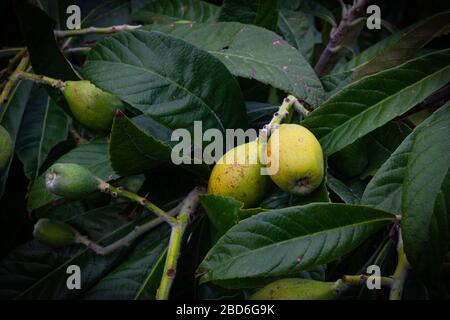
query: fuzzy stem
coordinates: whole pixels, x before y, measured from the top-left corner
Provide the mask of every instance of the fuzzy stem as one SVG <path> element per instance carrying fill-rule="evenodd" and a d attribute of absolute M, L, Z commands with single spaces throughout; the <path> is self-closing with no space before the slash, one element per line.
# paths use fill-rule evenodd
<path fill-rule="evenodd" d="M 27 48 L 21 48 L 15 56 L 8 61 L 8 65 L 1 71 L 0 72 L 0 81 L 1 81 L 6 78 L 9 73 L 13 72 L 14 68 L 20 61 L 24 56 L 27 52 Z"/>
<path fill-rule="evenodd" d="M 55 30 L 54 33 L 57 38 L 61 38 L 93 34 L 109 34 L 118 32 L 123 31 L 128 31 L 137 29 L 141 27 L 141 25 L 129 25 L 125 24 L 121 25 L 106 27 L 91 27 L 82 29 L 68 30 Z"/>
<path fill-rule="evenodd" d="M 101 180 L 99 188 L 101 192 L 108 194 L 115 198 L 120 197 L 126 198 L 145 207 L 156 214 L 159 217 L 173 227 L 177 222 L 177 220 L 166 212 L 145 198 L 138 195 L 132 192 L 130 192 L 119 187 L 117 188 L 106 182 L 102 181 Z"/>
<path fill-rule="evenodd" d="M 17 80 L 16 77 L 17 74 L 27 69 L 29 62 L 29 58 L 28 54 L 25 54 L 22 58 L 16 69 L 11 76 L 7 81 L 0 95 L 0 106 L 2 106 L 8 100 L 9 96 L 9 95 L 15 84 Z"/>
<path fill-rule="evenodd" d="M 338 26 L 332 29 L 329 42 L 320 57 L 315 67 L 315 70 L 319 77 L 328 74 L 336 64 L 341 56 L 342 49 L 345 47 L 351 47 L 361 31 L 364 19 L 360 19 L 364 12 L 364 8 L 369 0 L 355 0 L 353 5 L 350 9 L 346 10 L 344 5 L 342 18 Z"/>
<path fill-rule="evenodd" d="M 135 229 L 122 238 L 105 247 L 99 245 L 87 237 L 82 235 L 78 233 L 76 235 L 75 242 L 80 243 L 84 245 L 92 250 L 97 254 L 102 256 L 107 255 L 121 247 L 130 245 L 132 242 L 143 234 L 159 225 L 165 221 L 159 217 L 151 220 L 139 226 L 136 226 Z M 180 206 L 178 206 L 168 212 L 169 215 L 174 216 L 179 212 Z"/>
<path fill-rule="evenodd" d="M 199 203 L 199 195 L 205 192 L 204 188 L 198 187 L 191 191 L 185 199 L 179 214 L 177 218 L 177 222 L 172 228 L 167 255 L 162 276 L 161 282 L 156 294 L 156 300 L 167 300 L 169 297 L 170 291 L 176 274 L 177 264 L 181 249 L 183 236 L 190 220 L 191 215 L 194 213 Z"/>
<path fill-rule="evenodd" d="M 22 71 L 11 77 L 15 80 L 18 79 L 26 80 L 30 80 L 39 83 L 51 86 L 56 88 L 63 89 L 64 89 L 65 85 L 65 82 L 61 80 L 48 77 L 44 75 L 39 75 Z"/>
<path fill-rule="evenodd" d="M 404 284 L 406 280 L 410 266 L 408 261 L 404 252 L 403 240 L 402 239 L 401 231 L 399 228 L 399 233 L 398 237 L 399 237 L 397 249 L 398 251 L 398 262 L 396 268 L 392 277 L 393 281 L 390 292 L 389 300 L 401 300 Z"/>

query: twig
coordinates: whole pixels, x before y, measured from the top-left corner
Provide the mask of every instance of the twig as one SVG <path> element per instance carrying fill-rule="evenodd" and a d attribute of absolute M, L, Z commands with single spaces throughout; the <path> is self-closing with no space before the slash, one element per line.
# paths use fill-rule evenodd
<path fill-rule="evenodd" d="M 70 133 L 70 134 L 74 140 L 77 146 L 84 143 L 88 141 L 87 140 L 81 137 L 81 136 L 77 131 L 74 126 L 73 122 L 72 120 L 69 127 Z"/>
<path fill-rule="evenodd" d="M 160 218 L 155 218 L 144 224 L 139 226 L 135 227 L 135 229 L 122 238 L 105 247 L 99 245 L 87 237 L 82 235 L 78 233 L 76 235 L 75 242 L 80 243 L 84 245 L 92 250 L 96 253 L 103 256 L 107 255 L 121 247 L 125 246 L 129 246 L 132 242 L 143 234 L 161 224 L 165 221 Z M 179 212 L 181 205 L 179 205 L 168 212 L 169 215 L 174 216 Z"/>
<path fill-rule="evenodd" d="M 176 219 L 160 208 L 145 198 L 140 196 L 136 194 L 125 190 L 119 187 L 115 187 L 105 181 L 101 181 L 99 188 L 101 192 L 108 194 L 115 198 L 120 197 L 126 198 L 145 207 L 156 214 L 159 217 L 170 225 L 173 226 L 177 224 L 177 219 Z"/>
<path fill-rule="evenodd" d="M 27 69 L 29 62 L 29 58 L 28 54 L 25 54 L 22 58 L 16 69 L 11 76 L 7 81 L 0 95 L 0 106 L 4 106 L 2 105 L 7 102 L 10 93 L 16 81 L 17 81 L 16 76 L 18 73 L 22 72 Z"/>
<path fill-rule="evenodd" d="M 125 24 L 121 25 L 106 27 L 91 27 L 82 29 L 68 30 L 54 30 L 55 37 L 60 38 L 70 37 L 83 35 L 96 34 L 109 34 L 118 32 L 123 31 L 129 31 L 137 29 L 141 27 L 141 25 L 129 25 Z"/>
<path fill-rule="evenodd" d="M 1 71 L 0 72 L 0 81 L 1 81 L 7 78 L 8 75 L 13 71 L 16 64 L 20 62 L 20 61 L 26 53 L 27 52 L 27 48 L 23 48 L 19 50 L 19 51 L 14 57 L 9 60 L 7 66 Z"/>
<path fill-rule="evenodd" d="M 333 286 L 333 289 L 337 291 L 338 293 L 342 293 L 352 286 L 357 286 L 362 285 L 367 283 L 369 276 L 363 274 L 361 275 L 345 275 L 340 279 L 337 280 Z M 391 286 L 394 280 L 389 277 L 378 276 L 380 277 L 372 276 L 369 278 L 378 280 L 381 286 L 387 287 Z"/>
<path fill-rule="evenodd" d="M 364 8 L 369 0 L 355 0 L 353 6 L 347 10 L 343 9 L 342 19 L 337 27 L 332 29 L 330 35 L 330 39 L 326 47 L 322 53 L 315 67 L 315 71 L 320 77 L 329 73 L 338 61 L 342 54 L 342 49 L 351 47 L 358 36 L 362 28 L 362 22 L 366 19 L 362 18 L 364 12 Z"/>
<path fill-rule="evenodd" d="M 169 298 L 170 290 L 176 275 L 177 262 L 179 257 L 184 233 L 189 222 L 191 216 L 195 211 L 199 203 L 199 195 L 205 192 L 204 187 L 198 187 L 191 191 L 183 202 L 180 212 L 177 218 L 177 222 L 172 228 L 167 255 L 160 285 L 155 296 L 157 300 L 166 300 Z"/>
<path fill-rule="evenodd" d="M 16 81 L 19 79 L 26 80 L 30 80 L 39 83 L 51 86 L 56 88 L 63 89 L 65 86 L 65 82 L 61 80 L 48 77 L 44 75 L 39 75 L 22 71 L 21 71 L 14 74 L 10 77 L 14 80 L 12 81 Z"/>
<path fill-rule="evenodd" d="M 393 278 L 393 282 L 391 286 L 390 295 L 389 300 L 400 300 L 402 296 L 404 284 L 406 280 L 410 266 L 408 261 L 404 252 L 403 239 L 402 241 L 401 229 L 399 229 L 398 234 L 398 242 L 397 246 L 398 256 L 398 262 L 396 268 L 392 277 Z"/>

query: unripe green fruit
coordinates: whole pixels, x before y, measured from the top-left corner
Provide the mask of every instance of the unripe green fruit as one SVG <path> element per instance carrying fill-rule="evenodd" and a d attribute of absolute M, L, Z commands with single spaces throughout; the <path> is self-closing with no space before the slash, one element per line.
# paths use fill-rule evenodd
<path fill-rule="evenodd" d="M 13 145 L 12 140 L 8 132 L 3 126 L 0 126 L 0 172 L 2 172 L 8 164 L 13 151 Z"/>
<path fill-rule="evenodd" d="M 269 284 L 254 294 L 249 298 L 252 300 L 330 300 L 337 299 L 339 295 L 334 288 L 334 282 L 325 282 L 308 279 L 294 278 L 290 278 L 286 279 L 282 279 Z"/>
<path fill-rule="evenodd" d="M 271 179 L 284 191 L 297 195 L 305 195 L 310 193 L 320 185 L 324 176 L 324 164 L 322 148 L 319 142 L 313 134 L 307 128 L 294 124 L 283 124 L 272 133 L 267 145 L 267 149 L 268 171 Z"/>
<path fill-rule="evenodd" d="M 258 204 L 262 199 L 267 190 L 270 185 L 270 178 L 266 175 L 261 175 L 261 166 L 258 155 L 258 141 L 256 140 L 247 144 L 243 144 L 230 150 L 221 157 L 213 168 L 208 185 L 208 193 L 223 196 L 228 196 L 244 203 L 244 208 L 252 207 Z"/>
<path fill-rule="evenodd" d="M 53 247 L 60 247 L 69 245 L 74 243 L 76 235 L 76 231 L 70 226 L 63 222 L 52 220 L 46 218 L 42 218 L 35 224 L 34 229 L 33 236 L 39 241 Z"/>
<path fill-rule="evenodd" d="M 45 180 L 47 189 L 54 194 L 71 199 L 78 199 L 84 197 L 98 189 L 100 182 L 90 171 L 80 165 L 68 163 L 58 163 L 51 166 L 48 171 Z"/>
<path fill-rule="evenodd" d="M 368 164 L 368 157 L 366 147 L 364 143 L 360 140 L 358 140 L 353 143 L 349 145 L 341 150 L 335 153 L 328 158 L 330 167 L 334 169 L 346 177 L 351 178 L 360 175 L 367 166 Z"/>
<path fill-rule="evenodd" d="M 117 96 L 99 89 L 90 82 L 86 80 L 82 80 L 80 81 L 67 81 L 63 90 L 63 93 L 74 116 L 81 124 L 94 131 L 99 131 L 106 132 L 110 130 L 116 110 L 124 107 L 123 103 Z"/>

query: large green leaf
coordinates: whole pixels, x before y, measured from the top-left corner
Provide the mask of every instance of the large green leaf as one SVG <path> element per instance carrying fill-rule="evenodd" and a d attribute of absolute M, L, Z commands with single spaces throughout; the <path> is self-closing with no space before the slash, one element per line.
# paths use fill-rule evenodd
<path fill-rule="evenodd" d="M 208 194 L 200 196 L 200 201 L 208 216 L 209 220 L 212 224 L 217 232 L 217 236 L 222 236 L 226 231 L 236 224 L 238 224 L 241 220 L 263 211 L 265 209 L 257 208 L 243 209 L 243 203 L 234 199 L 229 197 Z"/>
<path fill-rule="evenodd" d="M 124 116 L 115 118 L 111 134 L 110 149 L 109 149 L 111 161 L 114 170 L 123 176 L 143 172 L 155 167 L 160 164 L 170 161 L 171 147 L 162 141 L 158 140 L 141 129 L 131 120 Z"/>
<path fill-rule="evenodd" d="M 430 17 L 392 35 L 384 40 L 379 42 L 362 52 L 339 69 L 339 72 L 348 71 L 356 72 L 352 78 L 357 79 L 401 64 L 411 58 L 424 46 L 434 38 L 440 35 L 450 28 L 450 11 L 445 11 Z"/>
<path fill-rule="evenodd" d="M 55 163 L 75 163 L 83 166 L 90 170 L 95 175 L 104 180 L 109 180 L 117 178 L 111 166 L 108 155 L 108 142 L 102 138 L 97 138 L 85 144 L 81 144 L 76 148 L 70 151 L 57 160 Z M 29 193 L 27 207 L 29 211 L 36 209 L 60 198 L 57 196 L 47 191 L 45 184 L 45 176 L 46 172 L 45 172 L 37 178 L 33 184 Z"/>
<path fill-rule="evenodd" d="M 252 24 L 272 30 L 276 29 L 278 18 L 278 12 L 279 0 L 225 0 L 221 9 L 219 20 L 222 21 L 234 21 L 248 24 Z"/>
<path fill-rule="evenodd" d="M 46 90 L 42 87 L 35 85 L 32 90 L 30 98 L 27 105 L 16 144 L 16 152 L 19 158 L 23 162 L 25 175 L 31 180 L 37 179 L 39 169 L 46 159 L 52 148 L 60 142 L 66 139 L 69 131 L 69 119 L 65 113 L 61 110 L 49 96 Z"/>
<path fill-rule="evenodd" d="M 398 67 L 384 71 L 374 75 L 366 77 L 346 87 L 328 100 L 320 107 L 312 112 L 301 124 L 310 129 L 319 138 L 325 153 L 330 155 L 340 150 L 370 132 L 407 111 L 450 81 L 450 50 L 443 50 L 438 52 L 423 56 L 410 61 Z"/>
<path fill-rule="evenodd" d="M 300 11 L 280 10 L 278 26 L 285 40 L 294 47 L 298 49 L 306 59 L 310 62 L 312 61 L 314 51 L 315 37 L 314 27 L 307 15 Z"/>
<path fill-rule="evenodd" d="M 157 1 L 152 1 L 146 5 L 141 9 L 133 14 L 134 19 L 144 23 L 169 23 L 178 20 L 182 20 L 202 22 L 213 22 L 217 20 L 219 12 L 219 7 L 213 4 L 204 1 L 196 0 L 155 0 Z"/>
<path fill-rule="evenodd" d="M 359 204 L 364 188 L 364 186 L 360 180 L 352 181 L 348 181 L 344 182 L 335 177 L 328 172 L 327 175 L 326 185 L 343 200 L 346 204 Z"/>
<path fill-rule="evenodd" d="M 121 99 L 150 116 L 158 123 L 170 129 L 183 128 L 193 130 L 194 120 L 203 120 L 203 128 L 217 128 L 223 131 L 227 128 L 246 127 L 246 118 L 240 89 L 236 80 L 219 60 L 208 53 L 185 42 L 160 33 L 137 30 L 132 32 L 119 33 L 96 44 L 95 48 L 89 53 L 88 59 L 84 67 L 84 75 L 98 86 L 106 90 L 117 94 Z"/>
<path fill-rule="evenodd" d="M 12 139 L 14 146 L 18 136 L 22 120 L 31 91 L 33 84 L 27 81 L 19 81 L 14 87 L 10 94 L 9 100 L 3 105 L 1 105 L 0 114 L 0 123 L 8 132 Z M 10 162 L 4 170 L 0 174 L 0 199 L 3 194 L 6 182 L 9 172 L 9 168 L 12 161 L 12 156 Z"/>
<path fill-rule="evenodd" d="M 338 204 L 327 204 L 317 203 L 308 205 L 268 211 L 256 215 L 244 220 L 229 230 L 209 252 L 199 267 L 198 271 L 204 274 L 201 279 L 202 283 L 211 281 L 226 287 L 248 287 L 260 285 L 274 278 L 294 276 L 300 272 L 331 261 L 351 251 L 381 227 L 391 222 L 395 216 L 384 212 L 367 207 Z"/>
<path fill-rule="evenodd" d="M 159 285 L 164 265 L 168 241 L 169 237 L 156 236 L 152 233 L 164 234 L 160 231 L 156 230 L 145 236 L 149 241 L 146 238 L 143 245 L 141 242 L 125 261 L 104 277 L 82 297 L 85 299 L 92 299 L 96 300 L 105 299 L 113 300 L 150 299 L 154 299 L 156 291 Z"/>
<path fill-rule="evenodd" d="M 405 246 L 405 251 L 412 265 L 420 263 L 422 258 L 422 252 L 429 249 L 427 245 L 430 238 L 430 227 L 437 197 L 444 179 L 450 167 L 450 102 L 446 107 L 438 111 L 433 115 L 429 125 L 422 130 L 418 132 L 412 143 L 405 172 L 403 183 L 402 202 L 402 227 Z M 440 250 L 442 258 L 447 250 L 449 243 L 448 233 L 444 240 L 444 251 Z"/>
<path fill-rule="evenodd" d="M 438 266 L 435 262 L 441 260 L 448 247 L 448 232 L 446 207 L 438 196 L 443 182 L 450 165 L 450 156 L 448 152 L 450 145 L 450 133 L 448 125 L 450 118 L 450 102 L 437 111 L 418 126 L 403 142 L 377 172 L 366 188 L 362 198 L 361 203 L 369 205 L 397 214 L 402 214 L 402 227 L 406 253 L 411 264 L 421 270 L 425 268 L 424 263 L 428 269 Z M 447 194 L 442 190 L 443 195 Z M 432 247 L 433 251 L 428 249 Z"/>
<path fill-rule="evenodd" d="M 188 25 L 184 24 L 156 25 L 147 26 L 145 29 L 159 31 L 180 38 L 197 46 L 209 52 L 221 60 L 234 75 L 246 78 L 254 79 L 290 93 L 314 106 L 318 105 L 324 98 L 324 90 L 313 69 L 299 51 L 292 47 L 277 34 L 259 27 L 232 22 L 219 22 L 221 23 L 205 24 L 197 23 Z"/>

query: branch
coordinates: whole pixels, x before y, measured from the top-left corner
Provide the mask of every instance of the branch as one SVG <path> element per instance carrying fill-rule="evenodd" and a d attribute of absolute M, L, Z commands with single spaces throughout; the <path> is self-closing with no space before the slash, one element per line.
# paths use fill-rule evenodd
<path fill-rule="evenodd" d="M 156 293 L 156 300 L 168 300 L 170 292 L 176 273 L 177 263 L 180 253 L 184 233 L 192 215 L 195 211 L 199 203 L 199 195 L 207 191 L 202 187 L 198 187 L 191 191 L 184 200 L 178 216 L 176 225 L 172 226 L 172 230 L 167 255 L 160 285 Z"/>
<path fill-rule="evenodd" d="M 403 240 L 402 239 L 401 230 L 399 229 L 397 250 L 398 252 L 398 262 L 396 268 L 392 277 L 393 281 L 390 292 L 389 300 L 400 300 L 402 296 L 404 284 L 406 280 L 410 266 L 408 261 L 404 252 Z"/>
<path fill-rule="evenodd" d="M 13 88 L 16 81 L 17 81 L 16 76 L 18 73 L 22 72 L 27 69 L 29 62 L 29 58 L 28 54 L 25 54 L 21 59 L 16 69 L 11 76 L 7 81 L 0 95 L 0 107 L 4 105 L 3 104 L 7 102 L 10 93 Z"/>
<path fill-rule="evenodd" d="M 7 65 L 4 69 L 0 71 L 0 81 L 1 81 L 7 78 L 8 75 L 13 71 L 16 64 L 20 62 L 20 61 L 24 56 L 27 52 L 27 48 L 21 48 L 15 56 L 9 60 Z"/>
<path fill-rule="evenodd" d="M 173 226 L 177 224 L 177 220 L 166 212 L 145 198 L 138 195 L 134 193 L 127 191 L 120 187 L 115 187 L 105 181 L 101 181 L 100 187 L 99 188 L 101 192 L 108 194 L 115 198 L 120 197 L 126 198 L 145 207 L 154 213 L 163 220 L 173 227 Z"/>
<path fill-rule="evenodd" d="M 11 77 L 13 81 L 16 81 L 20 79 L 25 80 L 30 80 L 34 82 L 43 84 L 51 86 L 56 88 L 63 89 L 65 86 L 65 82 L 61 80 L 48 77 L 44 75 L 39 75 L 22 71 L 15 73 Z"/>
<path fill-rule="evenodd" d="M 333 286 L 333 289 L 337 291 L 340 294 L 347 290 L 349 287 L 362 285 L 367 283 L 369 276 L 363 274 L 361 275 L 345 275 L 340 279 L 337 280 Z M 376 278 L 380 282 L 381 286 L 388 287 L 392 286 L 393 280 L 393 279 L 389 277 L 385 277 L 381 276 L 379 277 L 371 276 L 372 279 Z"/>
<path fill-rule="evenodd" d="M 139 226 L 135 227 L 135 229 L 122 238 L 105 247 L 99 245 L 87 237 L 77 233 L 75 238 L 75 242 L 82 244 L 94 251 L 96 253 L 103 256 L 107 255 L 121 247 L 125 246 L 129 246 L 132 242 L 143 234 L 164 222 L 164 220 L 160 218 L 155 218 L 144 224 Z M 179 205 L 168 212 L 169 215 L 174 216 L 179 212 L 181 205 Z"/>
<path fill-rule="evenodd" d="M 342 18 L 338 26 L 331 30 L 329 43 L 322 53 L 315 67 L 315 70 L 319 77 L 328 74 L 336 64 L 342 55 L 342 49 L 351 47 L 357 38 L 362 28 L 364 19 L 362 17 L 364 14 L 364 8 L 369 0 L 355 0 L 353 6 L 347 10 L 343 10 Z"/>
<path fill-rule="evenodd" d="M 141 27 L 141 25 L 129 25 L 125 24 L 121 25 L 106 27 L 91 27 L 82 29 L 68 30 L 54 30 L 55 37 L 59 38 L 63 38 L 83 35 L 98 34 L 109 34 L 118 32 L 123 31 L 129 31 L 137 29 Z"/>

